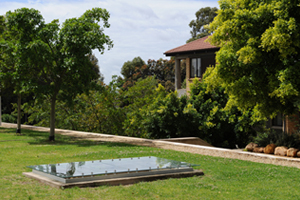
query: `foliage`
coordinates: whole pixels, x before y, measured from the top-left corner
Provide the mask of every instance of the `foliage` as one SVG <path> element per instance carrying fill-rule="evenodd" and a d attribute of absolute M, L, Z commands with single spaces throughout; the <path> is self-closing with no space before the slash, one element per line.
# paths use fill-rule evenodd
<path fill-rule="evenodd" d="M 8 11 L 3 17 L 4 21 L 2 23 L 3 30 L 0 37 L 1 37 L 1 83 L 3 88 L 12 87 L 15 93 L 20 94 L 27 91 L 23 89 L 24 85 L 21 83 L 24 82 L 29 78 L 32 78 L 35 74 L 31 71 L 23 74 L 18 72 L 22 67 L 26 67 L 28 63 L 28 49 L 30 44 L 36 39 L 37 33 L 40 29 L 40 26 L 43 22 L 42 17 L 37 10 L 32 9 L 22 8 L 23 9 L 18 9 L 14 12 Z"/>
<path fill-rule="evenodd" d="M 177 98 L 177 92 L 171 92 L 169 94 L 161 84 L 156 88 L 157 80 L 152 77 L 140 80 L 131 88 L 130 88 L 127 94 L 129 98 L 127 99 L 133 99 L 127 109 L 127 114 L 126 119 L 124 122 L 124 128 L 126 135 L 133 136 L 151 138 L 160 138 L 181 137 L 193 135 L 197 133 L 198 129 L 195 110 L 190 107 L 186 108 L 187 101 L 187 97 Z"/>
<path fill-rule="evenodd" d="M 181 87 L 182 89 L 186 89 L 186 78 L 185 78 L 182 83 Z"/>
<path fill-rule="evenodd" d="M 300 31 L 300 13 L 296 11 L 299 9 L 299 1 L 286 0 L 282 1 L 272 0 L 267 1 L 243 0 L 231 1 L 233 0 L 223 0 L 219 1 L 220 9 L 217 16 L 209 26 L 210 30 L 214 33 L 211 37 L 211 43 L 221 47 L 216 56 L 217 63 L 214 75 L 217 78 L 211 78 L 210 84 L 213 85 L 217 82 L 224 87 L 226 92 L 229 96 L 231 105 L 235 105 L 242 109 L 255 108 L 255 119 L 259 120 L 270 116 L 280 112 L 286 114 L 291 114 L 294 110 L 299 108 L 300 74 L 300 57 L 299 53 L 300 43 L 300 39 L 299 35 Z"/>
<path fill-rule="evenodd" d="M 2 92 L 4 88 L 9 88 L 13 90 L 14 88 L 14 84 L 12 84 L 12 79 L 13 81 L 12 75 L 14 72 L 13 68 L 15 63 L 15 59 L 12 55 L 13 48 L 9 45 L 5 45 L 4 40 L 9 37 L 3 32 L 6 30 L 5 23 L 4 24 L 5 19 L 4 16 L 0 16 L 0 80 Z"/>
<path fill-rule="evenodd" d="M 253 135 L 254 131 L 252 127 L 258 125 L 251 121 L 252 111 L 244 112 L 239 111 L 235 106 L 230 109 L 225 109 L 229 97 L 224 92 L 224 88 L 218 88 L 213 91 L 208 91 L 204 75 L 204 82 L 200 82 L 195 79 L 194 83 L 191 87 L 191 95 L 189 99 L 186 95 L 178 99 L 177 92 L 167 92 L 161 84 L 157 87 L 158 80 L 153 77 L 149 77 L 145 79 L 140 79 L 131 87 L 126 91 L 117 88 L 117 77 L 114 77 L 112 82 L 107 86 L 103 85 L 101 90 L 91 90 L 88 95 L 83 93 L 79 95 L 74 99 L 74 103 L 71 107 L 64 102 L 58 101 L 56 109 L 57 117 L 56 126 L 60 128 L 93 132 L 148 138 L 192 137 L 200 137 L 215 146 L 234 148 L 236 144 L 243 146 L 249 142 L 249 138 Z M 49 100 L 42 103 L 37 101 L 33 107 L 28 106 L 24 108 L 30 115 L 29 122 L 34 123 L 38 122 L 38 125 L 46 126 L 49 122 Z M 208 72 L 212 71 L 209 67 Z"/>
<path fill-rule="evenodd" d="M 198 79 L 194 79 L 194 81 L 191 85 L 191 95 L 190 102 L 197 111 L 199 120 L 199 126 L 200 132 L 199 137 L 205 140 L 215 146 L 224 147 L 235 148 L 236 145 L 243 146 L 248 142 L 250 137 L 254 134 L 254 130 L 252 128 L 255 124 L 251 121 L 252 111 L 250 110 L 242 112 L 235 107 L 231 107 L 229 110 L 225 108 L 228 101 L 228 97 L 226 93 L 224 93 L 224 88 L 220 87 L 214 89 L 209 91 L 205 82 L 206 75 L 208 75 L 212 68 L 208 68 L 207 72 L 204 76 L 204 81 L 202 82 L 198 81 Z"/>
<path fill-rule="evenodd" d="M 133 86 L 134 82 L 136 82 L 139 78 L 143 77 L 144 78 L 148 75 L 147 72 L 143 67 L 145 64 L 145 62 L 139 57 L 135 57 L 132 61 L 128 61 L 124 63 L 121 69 L 121 74 L 123 75 L 124 79 L 123 88 L 126 89 L 129 87 Z M 135 71 L 139 71 L 138 73 Z"/>
<path fill-rule="evenodd" d="M 126 61 L 122 67 L 121 72 L 124 78 L 119 77 L 118 81 L 121 87 L 125 90 L 133 86 L 135 82 L 136 82 L 140 79 L 144 79 L 150 76 L 154 76 L 158 81 L 158 83 L 164 86 L 167 91 L 174 91 L 175 89 L 174 82 L 175 84 L 175 69 L 174 67 L 175 63 L 174 59 L 166 60 L 165 59 L 153 60 L 149 59 L 146 65 L 140 57 L 136 57 L 131 61 Z M 181 71 L 182 79 L 183 80 L 185 76 L 185 67 L 182 67 Z"/>
<path fill-rule="evenodd" d="M 123 102 L 123 98 L 118 91 L 117 88 L 115 78 L 109 85 L 104 87 L 101 91 L 91 91 L 89 95 L 83 94 L 79 95 L 76 99 L 80 102 L 80 106 L 78 112 L 76 107 L 74 109 L 79 117 L 77 119 L 74 123 L 79 123 L 80 125 L 79 129 L 85 131 L 104 133 L 111 134 L 119 135 L 123 135 L 122 124 L 125 118 L 125 113 L 121 106 Z"/>
<path fill-rule="evenodd" d="M 179 137 L 198 136 L 200 132 L 198 128 L 198 118 L 197 111 L 193 108 L 191 104 L 188 104 L 187 99 L 187 95 L 180 98 L 177 97 L 177 92 L 172 92 L 167 94 L 162 90 L 164 89 L 161 85 L 158 89 L 161 93 L 155 100 L 148 108 L 145 113 L 145 120 L 143 124 L 145 127 L 150 138 L 174 138 Z"/>
<path fill-rule="evenodd" d="M 154 100 L 157 95 L 157 93 L 155 89 L 157 84 L 157 80 L 153 77 L 149 77 L 145 79 L 140 79 L 135 83 L 133 87 L 129 88 L 127 92 L 124 93 L 125 103 L 126 107 L 123 108 L 126 109 L 126 119 L 124 120 L 123 127 L 125 134 L 129 136 L 142 137 L 147 137 L 147 132 L 145 128 L 142 123 L 144 115 L 141 113 L 146 110 L 148 105 L 152 104 Z"/>
<path fill-rule="evenodd" d="M 195 13 L 196 19 L 191 21 L 189 24 L 189 26 L 192 30 L 190 32 L 192 37 L 188 40 L 187 39 L 187 43 L 206 36 L 210 35 L 209 31 L 205 26 L 212 22 L 215 17 L 216 17 L 218 9 L 216 7 L 210 8 L 212 7 L 206 7 L 200 9 Z"/>
<path fill-rule="evenodd" d="M 100 66 L 98 64 L 98 60 L 94 54 L 89 54 L 88 56 L 90 61 L 95 74 L 98 74 L 99 76 L 98 80 L 101 82 L 104 82 L 104 76 L 100 71 Z"/>
<path fill-rule="evenodd" d="M 85 131 L 119 135 L 123 134 L 122 126 L 125 116 L 124 110 L 121 108 L 122 98 L 117 90 L 115 78 L 108 86 L 100 86 L 104 88 L 97 90 L 92 90 L 87 94 L 80 94 L 75 97 L 73 105 L 69 105 L 65 102 L 59 101 L 57 102 L 56 111 L 57 115 L 56 120 L 56 127 L 65 129 Z M 30 114 L 29 122 L 41 126 L 48 126 L 49 122 L 49 100 L 45 100 L 41 102 L 36 101 L 35 105 L 31 106 L 27 104 L 24 105 L 26 112 Z"/>
<path fill-rule="evenodd" d="M 300 148 L 300 133 L 298 132 L 292 134 L 288 134 L 283 132 L 280 132 L 272 130 L 267 130 L 264 132 L 259 132 L 256 137 L 253 138 L 253 142 L 259 144 L 257 145 L 265 147 L 269 144 L 274 144 L 277 146 L 284 146 L 288 148 Z"/>
<path fill-rule="evenodd" d="M 2 114 L 1 116 L 2 122 L 12 123 L 16 123 L 17 120 L 15 115 L 9 114 Z"/>
<path fill-rule="evenodd" d="M 17 68 L 25 64 L 27 61 L 23 59 L 25 57 L 26 47 L 33 39 L 30 35 L 19 35 L 16 30 L 12 30 L 10 26 L 7 22 L 10 17 L 0 16 L 0 94 L 5 98 L 2 98 L 1 111 L 4 114 L 3 119 L 6 122 L 17 122 L 17 133 L 21 133 L 21 124 L 22 120 L 21 113 L 21 93 L 22 95 L 22 100 L 28 101 L 32 98 L 28 91 L 22 91 L 22 81 L 27 79 L 24 77 L 29 77 L 29 74 L 24 74 L 17 73 Z M 30 9 L 25 9 L 19 12 L 22 12 L 29 17 L 36 15 L 37 11 Z M 35 21 L 32 21 L 30 26 L 26 28 L 29 29 L 38 24 L 39 20 Z M 18 106 L 14 106 L 17 108 L 17 113 L 12 113 L 13 107 L 14 102 L 17 102 Z M 32 75 L 35 75 L 33 73 L 29 73 Z M 15 121 L 16 116 L 17 120 Z"/>
<path fill-rule="evenodd" d="M 155 94 L 155 90 L 158 80 L 153 77 L 148 77 L 144 79 L 139 79 L 134 85 L 125 92 L 123 93 L 125 100 L 127 104 L 127 108 L 125 108 L 130 112 L 135 111 L 144 106 L 152 103 L 153 99 L 152 99 Z"/>
<path fill-rule="evenodd" d="M 27 36 L 19 37 L 14 33 L 9 31 L 9 28 L 6 23 L 6 17 L 0 15 L 0 87 L 1 93 L 5 92 L 8 90 L 12 90 L 7 93 L 8 98 L 11 98 L 10 93 L 17 93 L 18 110 L 17 125 L 18 123 L 17 129 L 17 133 L 21 133 L 21 112 L 20 108 L 21 104 L 21 90 L 20 92 L 21 85 L 21 81 L 25 75 L 24 76 L 20 74 L 16 73 L 16 67 L 17 67 L 25 62 L 21 59 L 25 51 L 19 51 L 16 54 L 16 49 L 24 49 L 24 44 L 28 44 L 32 40 Z M 28 10 L 28 15 L 33 14 L 32 10 Z M 11 118 L 7 118 L 3 120 L 12 120 L 12 115 Z M 11 107 L 6 105 L 3 107 Z"/>
<path fill-rule="evenodd" d="M 125 125 L 130 120 L 128 120 L 134 113 L 138 113 L 140 108 L 144 106 L 152 103 L 156 85 L 157 85 L 157 80 L 153 77 L 149 77 L 145 79 L 141 79 L 135 83 L 135 85 L 124 92 L 124 91 L 118 89 L 116 77 L 114 77 L 111 83 L 106 86 L 99 82 L 100 89 L 96 90 L 92 90 L 87 94 L 79 94 L 74 100 L 73 104 L 69 105 L 65 102 L 61 101 L 57 101 L 56 110 L 57 115 L 56 120 L 56 127 L 65 129 L 78 130 L 102 133 L 119 135 L 130 134 L 137 130 L 131 129 L 127 129 L 123 127 L 123 121 Z M 28 119 L 29 123 L 36 124 L 40 126 L 48 126 L 49 122 L 49 98 L 42 101 L 37 99 L 34 105 L 24 104 L 23 108 L 30 115 Z M 144 137 L 139 134 L 135 134 L 135 136 Z"/>
<path fill-rule="evenodd" d="M 153 60 L 149 59 L 147 63 L 147 68 L 149 68 L 149 70 L 152 76 L 156 76 L 155 77 L 158 81 L 158 83 L 165 87 L 166 91 L 174 91 L 175 89 L 174 82 L 175 84 L 175 61 L 171 58 L 170 60 L 162 59 L 157 60 Z M 185 73 L 180 74 L 183 76 L 184 75 L 185 77 Z"/>
<path fill-rule="evenodd" d="M 12 102 L 17 102 L 17 98 L 15 94 L 13 93 L 14 89 L 11 84 L 11 86 L 9 87 L 1 88 L 0 96 L 2 96 L 1 100 L 2 112 L 2 113 L 6 114 L 10 114 L 13 110 Z M 5 95 L 5 98 L 2 97 Z"/>
<path fill-rule="evenodd" d="M 235 106 L 228 110 L 224 109 L 228 101 L 228 97 L 224 92 L 224 88 L 219 88 L 212 92 L 207 91 L 207 84 L 196 80 L 191 87 L 191 95 L 189 99 L 185 96 L 178 98 L 176 92 L 166 92 L 163 86 L 159 84 L 158 88 L 154 90 L 155 83 L 152 83 L 152 89 L 148 95 L 140 96 L 138 92 L 132 96 L 136 97 L 127 108 L 135 108 L 127 110 L 127 116 L 124 122 L 124 127 L 126 135 L 132 136 L 152 138 L 187 137 L 189 136 L 200 137 L 215 146 L 235 148 L 237 144 L 241 146 L 245 145 L 249 140 L 250 136 L 254 135 L 254 130 L 251 128 L 255 125 L 251 120 L 251 109 L 247 112 L 240 112 Z M 142 80 L 132 87 L 133 91 L 144 91 L 143 87 L 150 88 L 147 84 L 146 80 Z"/>
<path fill-rule="evenodd" d="M 50 23 L 46 24 L 43 18 L 37 10 L 31 9 L 24 8 L 18 9 L 13 12 L 10 11 L 5 14 L 7 26 L 10 34 L 21 38 L 22 43 L 16 48 L 16 54 L 20 53 L 21 58 L 19 64 L 16 69 L 17 74 L 27 75 L 21 81 L 22 90 L 29 91 L 33 91 L 38 98 L 47 98 L 51 100 L 50 128 L 51 128 L 49 140 L 54 140 L 55 120 L 55 104 L 57 99 L 69 102 L 79 94 L 83 92 L 88 92 L 95 80 L 99 78 L 99 74 L 95 71 L 95 68 L 87 55 L 91 55 L 93 49 L 97 49 L 103 54 L 105 44 L 112 48 L 112 41 L 102 32 L 104 28 L 109 28 L 108 20 L 109 14 L 105 9 L 97 8 L 86 11 L 81 17 L 77 18 L 67 19 L 60 27 L 58 20 L 54 20 Z M 99 24 L 101 20 L 103 23 L 103 29 Z"/>

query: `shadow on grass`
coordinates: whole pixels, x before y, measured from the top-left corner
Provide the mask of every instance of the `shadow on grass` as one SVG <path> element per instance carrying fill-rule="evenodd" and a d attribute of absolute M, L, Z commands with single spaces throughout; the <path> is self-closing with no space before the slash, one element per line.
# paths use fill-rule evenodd
<path fill-rule="evenodd" d="M 3 133 L 9 134 L 13 136 L 18 137 L 18 139 L 13 139 L 9 141 L 28 141 L 28 144 L 33 145 L 54 145 L 52 146 L 59 145 L 76 145 L 80 147 L 84 147 L 102 145 L 109 147 L 125 147 L 135 146 L 137 145 L 133 145 L 124 143 L 119 143 L 103 141 L 92 141 L 87 139 L 74 137 L 70 136 L 66 136 L 58 134 L 55 135 L 55 141 L 50 141 L 48 140 L 49 136 L 49 132 L 43 132 L 30 130 L 22 129 L 22 135 L 17 135 L 16 133 L 16 129 L 12 128 L 0 128 L 0 134 Z"/>

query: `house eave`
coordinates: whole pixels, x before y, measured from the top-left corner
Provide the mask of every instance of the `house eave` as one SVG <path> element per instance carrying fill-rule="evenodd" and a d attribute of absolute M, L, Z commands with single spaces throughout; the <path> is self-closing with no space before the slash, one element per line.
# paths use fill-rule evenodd
<path fill-rule="evenodd" d="M 217 47 L 215 48 L 204 49 L 198 50 L 185 51 L 179 52 L 172 52 L 170 53 L 166 52 L 164 53 L 166 57 L 167 56 L 181 56 L 195 54 L 211 53 L 218 51 L 221 48 Z"/>

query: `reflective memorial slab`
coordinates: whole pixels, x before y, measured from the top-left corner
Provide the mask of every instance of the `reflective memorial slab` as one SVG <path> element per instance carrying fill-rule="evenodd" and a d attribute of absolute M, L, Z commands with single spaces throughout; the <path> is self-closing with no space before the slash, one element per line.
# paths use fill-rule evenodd
<path fill-rule="evenodd" d="M 147 175 L 158 174 L 163 174 L 181 172 L 193 171 L 192 166 L 196 166 L 189 163 L 172 160 L 158 157 L 149 156 L 147 157 L 142 157 L 128 158 L 116 159 L 100 160 L 77 162 L 50 164 L 37 165 L 28 167 L 32 169 L 32 172 L 64 183 L 72 183 L 76 182 L 97 180 L 106 179 L 118 178 L 123 177 L 130 177 Z"/>

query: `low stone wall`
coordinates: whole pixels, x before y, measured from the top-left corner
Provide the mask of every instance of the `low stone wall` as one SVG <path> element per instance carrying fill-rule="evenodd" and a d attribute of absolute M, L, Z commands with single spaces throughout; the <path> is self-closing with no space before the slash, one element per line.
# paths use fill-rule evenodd
<path fill-rule="evenodd" d="M 213 147 L 212 145 L 201 139 L 197 137 L 186 137 L 182 138 L 177 138 L 161 139 L 157 140 L 159 141 L 176 142 L 176 143 L 193 144 L 197 145 L 208 146 Z"/>
<path fill-rule="evenodd" d="M 153 147 L 172 150 L 197 154 L 212 156 L 250 161 L 255 162 L 286 166 L 295 167 L 300 168 L 300 158 L 293 158 L 277 156 L 273 155 L 269 155 L 258 153 L 247 152 L 240 150 L 235 150 L 220 148 L 204 146 L 200 145 L 186 144 L 174 142 L 166 141 L 137 138 L 131 137 L 110 135 L 106 134 L 92 133 L 87 132 L 66 130 L 60 129 L 56 129 L 56 133 L 58 134 L 70 136 L 82 139 L 101 141 L 118 142 L 127 143 L 137 145 Z M 21 125 L 23 129 L 35 130 L 37 131 L 48 132 L 51 130 L 48 128 L 25 125 Z M 16 124 L 2 123 L 1 127 L 8 128 L 16 128 Z"/>

